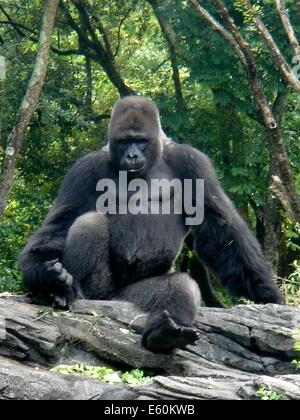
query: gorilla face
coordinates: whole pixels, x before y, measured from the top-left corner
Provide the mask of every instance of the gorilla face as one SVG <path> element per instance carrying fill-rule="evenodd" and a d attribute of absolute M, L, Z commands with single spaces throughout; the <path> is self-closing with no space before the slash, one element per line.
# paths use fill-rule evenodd
<path fill-rule="evenodd" d="M 159 113 L 155 104 L 141 97 L 132 96 L 121 100 L 116 105 L 113 110 L 108 133 L 110 159 L 114 167 L 120 170 L 125 171 L 134 176 L 144 176 L 151 169 L 160 158 L 162 153 L 162 135 Z"/>
<path fill-rule="evenodd" d="M 134 138 L 132 136 L 120 140 L 117 147 L 123 154 L 120 163 L 120 169 L 126 171 L 133 174 L 135 173 L 137 174 L 143 172 L 146 166 L 147 160 L 145 154 L 146 154 L 146 150 L 149 146 L 149 141 L 145 138 Z"/>

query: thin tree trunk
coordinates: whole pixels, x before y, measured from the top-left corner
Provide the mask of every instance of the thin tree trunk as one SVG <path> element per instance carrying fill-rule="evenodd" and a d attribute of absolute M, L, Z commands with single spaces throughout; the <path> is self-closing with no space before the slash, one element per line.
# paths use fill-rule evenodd
<path fill-rule="evenodd" d="M 300 222 L 300 198 L 296 190 L 295 182 L 287 154 L 282 134 L 280 127 L 270 106 L 269 101 L 265 93 L 258 76 L 258 72 L 255 59 L 250 46 L 243 37 L 224 4 L 221 0 L 214 1 L 218 13 L 228 29 L 215 20 L 208 11 L 198 4 L 198 0 L 189 0 L 196 13 L 210 24 L 214 30 L 218 32 L 230 45 L 238 56 L 247 73 L 250 87 L 254 98 L 260 110 L 266 128 L 268 132 L 268 147 L 270 158 L 277 164 L 276 169 L 278 172 L 273 174 L 280 178 L 285 195 L 288 198 L 293 217 L 294 222 Z"/>
<path fill-rule="evenodd" d="M 296 0 L 296 4 L 298 17 L 300 20 L 300 0 Z"/>
<path fill-rule="evenodd" d="M 275 3 L 279 14 L 288 37 L 290 43 L 294 51 L 295 55 L 300 56 L 300 47 L 299 42 L 297 38 L 296 33 L 291 23 L 288 11 L 285 0 L 275 0 Z M 300 2 L 298 2 L 299 12 L 300 10 Z"/>
<path fill-rule="evenodd" d="M 53 28 L 60 0 L 47 0 L 45 6 L 45 10 L 41 30 L 39 44 L 39 48 L 33 72 L 25 95 L 19 111 L 16 123 L 9 137 L 7 145 L 6 154 L 3 162 L 2 171 L 0 182 L 0 221 L 2 220 L 10 193 L 13 184 L 16 162 L 21 150 L 30 121 L 39 101 L 46 75 Z"/>
<path fill-rule="evenodd" d="M 169 48 L 170 59 L 172 67 L 172 73 L 173 79 L 176 95 L 178 106 L 183 109 L 185 105 L 179 71 L 176 52 L 176 35 L 174 31 L 168 21 L 166 17 L 165 17 L 160 9 L 160 4 L 158 0 L 147 0 L 151 6 L 158 21 Z"/>
<path fill-rule="evenodd" d="M 279 200 L 278 195 L 273 192 L 274 185 L 273 174 L 278 173 L 278 169 L 277 162 L 270 157 L 270 176 L 267 201 L 264 210 L 264 234 L 263 247 L 265 255 L 272 266 L 274 275 L 278 276 L 280 253 L 280 240 L 282 236 L 281 232 L 283 220 L 280 212 L 282 204 L 282 200 Z M 288 101 L 288 98 L 291 90 L 288 86 L 281 92 L 279 92 L 273 106 L 273 113 L 280 128 L 281 128 L 282 121 Z"/>
<path fill-rule="evenodd" d="M 280 206 L 278 201 L 270 189 L 272 184 L 272 180 L 270 180 L 268 192 L 267 202 L 264 208 L 264 232 L 263 247 L 264 253 L 268 261 L 272 267 L 273 274 L 277 276 L 278 275 L 279 253 L 279 248 L 278 244 L 279 236 L 281 229 L 282 219 L 280 213 Z M 273 172 L 271 168 L 271 173 Z"/>
<path fill-rule="evenodd" d="M 105 46 L 103 46 L 96 33 L 89 16 L 86 6 L 86 2 L 79 0 L 72 0 L 72 2 L 78 11 L 80 20 L 80 26 L 73 18 L 67 6 L 67 2 L 61 2 L 60 6 L 66 18 L 68 23 L 75 31 L 78 37 L 79 43 L 84 50 L 86 50 L 88 56 L 95 61 L 100 64 L 103 69 L 112 83 L 117 89 L 121 97 L 129 96 L 136 93 L 132 89 L 127 86 L 123 80 L 115 64 L 114 59 L 111 55 L 111 48 L 107 51 L 105 47 L 109 41 L 107 37 L 106 40 Z"/>
<path fill-rule="evenodd" d="M 85 99 L 86 111 L 86 116 L 90 118 L 93 114 L 92 100 L 93 90 L 93 77 L 92 70 L 91 61 L 89 57 L 85 57 L 86 77 L 86 95 Z"/>
<path fill-rule="evenodd" d="M 281 51 L 270 32 L 268 30 L 261 19 L 257 16 L 255 19 L 255 24 L 262 39 L 265 43 L 268 48 L 270 53 L 273 57 L 273 59 L 282 76 L 287 83 L 291 85 L 296 92 L 300 93 L 300 82 L 294 73 L 292 68 L 287 61 Z M 291 34 L 289 31 L 288 35 L 290 40 Z M 290 45 L 295 48 L 294 42 Z"/>

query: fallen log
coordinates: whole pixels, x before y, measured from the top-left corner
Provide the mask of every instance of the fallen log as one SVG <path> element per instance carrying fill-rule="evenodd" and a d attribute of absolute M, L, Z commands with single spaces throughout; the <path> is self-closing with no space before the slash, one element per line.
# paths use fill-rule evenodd
<path fill-rule="evenodd" d="M 300 326 L 300 309 L 286 306 L 267 305 L 263 306 L 238 306 L 232 309 L 222 309 L 200 308 L 195 324 L 201 333 L 199 341 L 185 350 L 174 350 L 171 355 L 154 354 L 141 346 L 141 334 L 147 316 L 130 303 L 110 301 L 76 301 L 72 312 L 55 311 L 49 308 L 28 304 L 24 298 L 0 298 L 0 399 L 193 399 L 257 399 L 257 389 L 263 386 L 289 399 L 300 399 L 300 376 L 291 362 L 300 357 L 295 348 L 295 332 Z M 77 362 L 98 366 L 110 366 L 117 370 L 142 369 L 153 376 L 152 382 L 134 389 L 124 384 L 109 385 L 89 378 L 65 375 L 49 372 L 49 368 L 62 364 L 73 365 Z"/>

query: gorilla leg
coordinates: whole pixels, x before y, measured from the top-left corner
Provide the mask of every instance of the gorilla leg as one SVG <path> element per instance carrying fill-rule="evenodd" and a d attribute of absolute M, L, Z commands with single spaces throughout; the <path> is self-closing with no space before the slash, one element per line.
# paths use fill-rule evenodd
<path fill-rule="evenodd" d="M 156 352 L 168 352 L 174 348 L 182 348 L 189 344 L 193 344 L 199 336 L 198 332 L 192 328 L 197 311 L 200 305 L 200 292 L 196 282 L 185 273 L 174 273 L 168 275 L 146 279 L 130 285 L 119 292 L 114 298 L 118 300 L 125 300 L 135 304 L 145 311 L 150 313 L 145 329 L 143 337 L 143 344 L 150 350 Z"/>
<path fill-rule="evenodd" d="M 70 230 L 67 237 L 63 260 L 63 265 L 66 269 L 73 277 L 76 290 L 79 297 L 89 299 L 109 299 L 114 291 L 114 287 L 109 262 L 109 246 L 110 236 L 109 221 L 107 217 L 96 213 L 91 212 L 83 215 L 76 220 Z"/>

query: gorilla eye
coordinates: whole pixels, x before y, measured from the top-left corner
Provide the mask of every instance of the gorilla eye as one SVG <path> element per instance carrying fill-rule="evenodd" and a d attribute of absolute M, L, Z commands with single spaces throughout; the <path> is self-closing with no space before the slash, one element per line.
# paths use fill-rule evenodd
<path fill-rule="evenodd" d="M 138 147 L 140 150 L 144 150 L 147 146 L 148 145 L 148 141 L 145 139 L 138 139 L 136 142 Z"/>
<path fill-rule="evenodd" d="M 124 150 L 127 146 L 128 148 L 128 143 L 126 139 L 122 139 L 118 141 L 117 144 L 119 148 L 124 148 Z"/>

